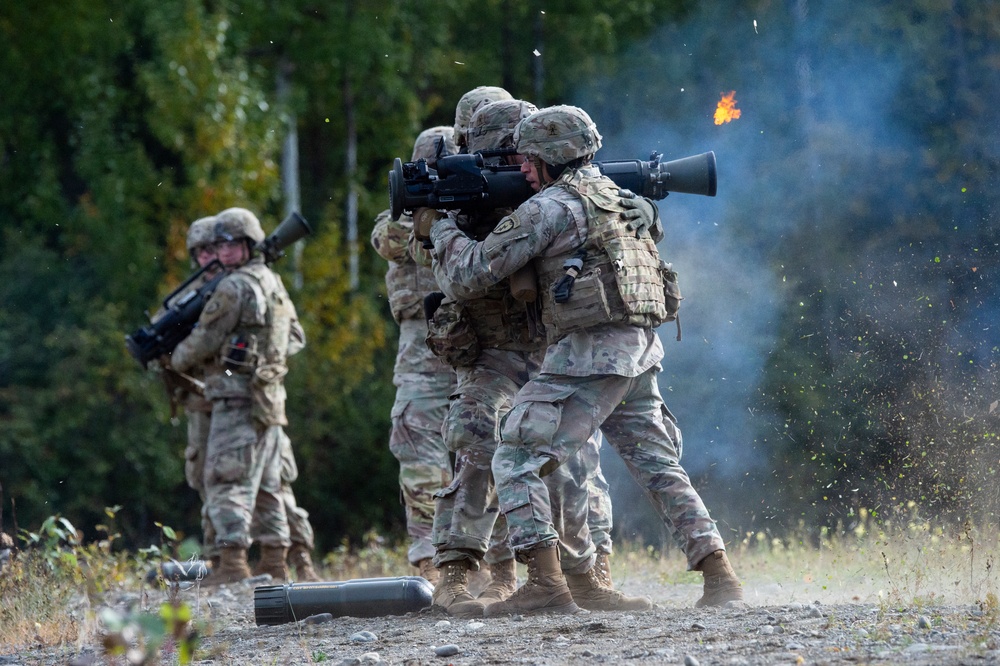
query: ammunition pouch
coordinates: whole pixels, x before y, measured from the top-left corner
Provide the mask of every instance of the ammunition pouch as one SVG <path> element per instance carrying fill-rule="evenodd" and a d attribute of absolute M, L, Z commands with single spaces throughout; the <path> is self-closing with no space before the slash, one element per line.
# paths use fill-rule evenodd
<path fill-rule="evenodd" d="M 409 289 L 400 289 L 389 294 L 389 305 L 394 318 L 397 323 L 407 319 L 412 319 L 418 317 L 423 310 L 422 304 L 424 298 L 418 293 Z"/>
<path fill-rule="evenodd" d="M 428 321 L 427 346 L 435 355 L 454 367 L 471 365 L 480 355 L 481 349 L 476 333 L 468 319 L 466 311 L 461 303 L 454 301 L 445 301 L 440 304 Z"/>
<path fill-rule="evenodd" d="M 661 275 L 663 280 L 665 299 L 665 305 L 666 315 L 663 320 L 664 322 L 676 321 L 677 333 L 677 341 L 681 341 L 681 328 L 679 316 L 680 301 L 684 299 L 680 291 L 677 278 L 677 273 L 672 269 L 672 264 L 661 261 Z"/>
<path fill-rule="evenodd" d="M 661 273 L 664 285 L 666 316 L 663 321 L 673 321 L 677 319 L 681 300 L 683 300 L 679 287 L 677 279 L 677 272 L 673 270 L 672 264 L 661 262 Z"/>
<path fill-rule="evenodd" d="M 547 331 L 560 337 L 568 332 L 614 321 L 605 285 L 601 278 L 603 271 L 598 267 L 575 278 L 572 283 L 572 298 L 561 301 L 562 278 L 549 286 L 550 298 L 547 308 L 543 308 L 543 316 Z"/>
<path fill-rule="evenodd" d="M 267 425 L 287 425 L 287 420 L 284 416 L 285 412 L 286 392 L 283 380 L 289 369 L 283 364 L 267 364 L 256 368 L 253 372 L 251 383 L 251 394 L 252 400 L 251 411 L 254 419 Z"/>
<path fill-rule="evenodd" d="M 253 372 L 258 360 L 257 336 L 251 335 L 233 335 L 222 350 L 221 365 L 226 369 L 234 373 L 247 374 Z"/>

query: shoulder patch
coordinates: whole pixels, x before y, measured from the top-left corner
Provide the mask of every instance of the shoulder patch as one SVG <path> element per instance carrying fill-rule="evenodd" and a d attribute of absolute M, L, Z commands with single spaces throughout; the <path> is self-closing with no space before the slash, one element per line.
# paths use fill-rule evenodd
<path fill-rule="evenodd" d="M 520 226 L 520 220 L 516 210 L 515 212 L 506 217 L 499 222 L 492 232 L 494 234 L 502 234 L 510 231 Z"/>
<path fill-rule="evenodd" d="M 221 303 L 219 299 L 210 299 L 205 306 L 203 312 L 204 314 L 209 315 L 215 312 L 221 308 Z"/>

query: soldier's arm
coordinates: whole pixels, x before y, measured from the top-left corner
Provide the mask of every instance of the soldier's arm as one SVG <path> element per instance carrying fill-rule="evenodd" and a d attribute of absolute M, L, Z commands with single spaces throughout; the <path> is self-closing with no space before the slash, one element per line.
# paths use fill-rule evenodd
<path fill-rule="evenodd" d="M 186 372 L 199 364 L 206 362 L 218 353 L 227 336 L 236 329 L 240 317 L 242 293 L 238 280 L 228 278 L 223 280 L 205 306 L 199 318 L 198 323 L 189 336 L 180 342 L 171 355 L 171 366 L 181 372 Z"/>
<path fill-rule="evenodd" d="M 291 356 L 302 350 L 306 344 L 306 337 L 305 332 L 298 318 L 295 307 L 284 285 L 280 275 L 275 272 L 274 276 L 285 300 L 289 305 L 291 312 L 291 317 L 287 352 L 287 356 Z"/>
<path fill-rule="evenodd" d="M 287 353 L 288 356 L 292 356 L 302 350 L 306 344 L 306 337 L 304 329 L 297 317 L 297 313 L 294 310 L 294 305 L 292 305 L 292 316 L 289 334 L 289 339 Z"/>
<path fill-rule="evenodd" d="M 399 220 L 393 221 L 389 211 L 385 210 L 377 216 L 375 226 L 371 235 L 371 245 L 382 258 L 395 263 L 404 263 L 408 258 L 408 251 L 407 244 L 413 227 L 412 220 L 406 215 L 401 216 Z"/>
<path fill-rule="evenodd" d="M 483 242 L 475 242 L 459 229 L 451 217 L 435 222 L 431 232 L 434 249 L 435 265 L 435 276 L 445 292 L 463 289 L 479 292 L 500 282 L 541 254 L 550 241 L 550 234 L 546 228 L 539 204 L 533 199 L 528 200 L 512 213 L 502 219 Z"/>

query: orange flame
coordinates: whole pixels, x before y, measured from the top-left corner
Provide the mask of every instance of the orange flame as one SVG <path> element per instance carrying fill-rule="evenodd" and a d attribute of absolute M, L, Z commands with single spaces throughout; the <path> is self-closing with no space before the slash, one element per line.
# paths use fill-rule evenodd
<path fill-rule="evenodd" d="M 714 117 L 714 123 L 717 125 L 730 122 L 735 119 L 740 118 L 741 114 L 740 110 L 735 108 L 736 101 L 734 100 L 735 91 L 731 91 L 728 95 L 723 94 L 715 112 Z"/>

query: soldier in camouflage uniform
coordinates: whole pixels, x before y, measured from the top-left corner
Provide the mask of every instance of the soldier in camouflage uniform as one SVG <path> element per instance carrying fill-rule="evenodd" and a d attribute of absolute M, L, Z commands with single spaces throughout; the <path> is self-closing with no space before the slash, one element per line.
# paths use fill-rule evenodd
<path fill-rule="evenodd" d="M 481 107 L 491 102 L 514 99 L 512 95 L 503 88 L 492 86 L 480 86 L 462 95 L 456 106 L 456 114 L 454 126 L 454 141 L 460 153 L 468 153 L 468 131 L 473 114 Z"/>
<path fill-rule="evenodd" d="M 432 354 L 426 345 L 427 325 L 423 308 L 424 297 L 438 289 L 430 268 L 419 264 L 411 257 L 408 244 L 414 221 L 409 215 L 393 221 L 388 209 L 378 215 L 371 237 L 372 247 L 390 263 L 385 278 L 391 312 L 400 328 L 398 348 L 393 379 L 396 389 L 389 446 L 400 465 L 399 479 L 402 502 L 405 508 L 407 529 L 411 542 L 408 552 L 408 561 L 418 568 L 420 575 L 433 583 L 437 582 L 440 574 L 433 564 L 434 548 L 431 543 L 434 508 L 434 493 L 452 481 L 452 464 L 442 436 L 442 424 L 448 409 L 448 399 L 455 389 L 455 370 Z M 422 131 L 414 145 L 412 160 L 426 159 L 431 169 L 436 166 L 438 140 L 444 140 L 444 154 L 456 154 L 452 127 L 440 126 Z"/>
<path fill-rule="evenodd" d="M 218 555 L 215 543 L 215 533 L 206 510 L 206 498 L 203 475 L 212 406 L 211 401 L 194 391 L 185 390 L 172 379 L 170 371 L 166 369 L 163 373 L 173 405 L 178 403 L 182 405 L 187 423 L 187 444 L 184 452 L 186 481 L 198 494 L 202 504 L 201 521 L 203 536 L 203 557 L 211 560 L 214 565 L 218 565 Z M 193 268 L 203 268 L 215 260 L 214 233 L 215 218 L 211 216 L 198 219 L 190 225 L 186 238 L 186 244 Z M 203 273 L 198 280 L 190 285 L 191 289 L 197 290 L 216 275 L 216 271 L 208 270 Z M 204 368 L 192 367 L 187 374 L 197 380 L 203 380 Z M 162 317 L 173 303 L 169 302 L 151 318 L 154 322 Z M 174 301 L 184 297 L 189 291 L 176 295 Z"/>
<path fill-rule="evenodd" d="M 516 588 L 515 563 L 502 516 L 498 521 L 498 507 L 491 466 L 499 440 L 500 424 L 518 390 L 538 372 L 545 345 L 535 294 L 537 286 L 533 271 L 527 270 L 484 290 L 467 290 L 458 285 L 440 283 L 447 297 L 434 314 L 430 342 L 435 350 L 456 365 L 459 383 L 445 425 L 445 438 L 450 449 L 456 452 L 455 481 L 439 493 L 434 522 L 435 562 L 444 572 L 434 592 L 434 604 L 459 617 L 478 617 L 490 605 L 506 599 Z M 467 134 L 468 152 L 510 149 L 514 127 L 537 108 L 521 100 L 502 100 L 479 106 L 472 118 Z M 585 449 L 590 455 L 589 465 L 571 464 L 550 479 L 562 487 L 561 497 L 577 499 L 559 505 L 581 513 L 587 523 L 590 476 L 599 476 L 599 442 L 595 437 Z M 483 238 L 508 211 L 495 210 L 473 215 L 450 213 L 456 224 L 472 237 Z M 572 556 L 566 558 L 568 566 L 590 569 L 594 561 L 594 546 L 585 534 L 568 536 L 563 545 Z M 468 591 L 468 571 L 477 570 L 484 559 L 488 563 L 493 581 L 476 599 Z M 649 600 L 628 598 L 610 590 L 602 602 L 615 608 L 649 609 Z M 606 522 L 610 528 L 610 502 L 605 492 L 595 506 L 607 508 Z M 517 165 L 519 155 L 489 156 L 487 162 L 504 160 Z M 450 322 L 464 322 L 464 328 L 451 329 Z M 445 325 L 444 335 L 437 335 L 438 323 Z"/>
<path fill-rule="evenodd" d="M 265 237 L 259 221 L 249 210 L 234 208 L 218 213 L 214 230 L 217 254 L 228 273 L 207 302 L 194 331 L 175 348 L 169 361 L 180 373 L 204 364 L 206 395 L 213 405 L 205 467 L 206 502 L 220 552 L 220 566 L 209 579 L 214 582 L 234 582 L 251 576 L 246 554 L 251 543 L 251 523 L 256 518 L 262 561 L 275 578 L 287 578 L 286 558 L 290 542 L 288 522 L 281 494 L 281 472 L 282 426 L 286 425 L 284 377 L 292 322 L 295 317 L 294 307 L 279 279 L 251 249 Z"/>
<path fill-rule="evenodd" d="M 528 581 L 508 600 L 486 607 L 485 615 L 577 611 L 576 591 L 599 586 L 595 575 L 563 576 L 556 546 L 561 534 L 574 533 L 585 525 L 553 523 L 551 487 L 543 481 L 573 459 L 598 427 L 653 499 L 657 510 L 687 556 L 689 567 L 704 573 L 704 593 L 696 605 L 720 605 L 743 598 L 741 584 L 730 566 L 719 531 L 680 463 L 682 440 L 675 420 L 660 398 L 656 376 L 664 350 L 653 328 L 670 317 L 665 284 L 670 269 L 661 260 L 649 227 L 658 225 L 655 205 L 646 199 L 623 199 L 617 186 L 589 163 L 602 141 L 590 116 L 576 107 L 561 106 L 544 109 L 521 121 L 514 136 L 518 152 L 528 157 L 521 169 L 538 193 L 502 220 L 482 243 L 470 239 L 448 218 L 436 221 L 430 230 L 436 259 L 451 281 L 471 289 L 487 289 L 530 264 L 538 273 L 548 345 L 539 375 L 522 387 L 502 427 L 502 440 L 492 464 L 497 490 L 517 557 L 528 565 Z"/>

